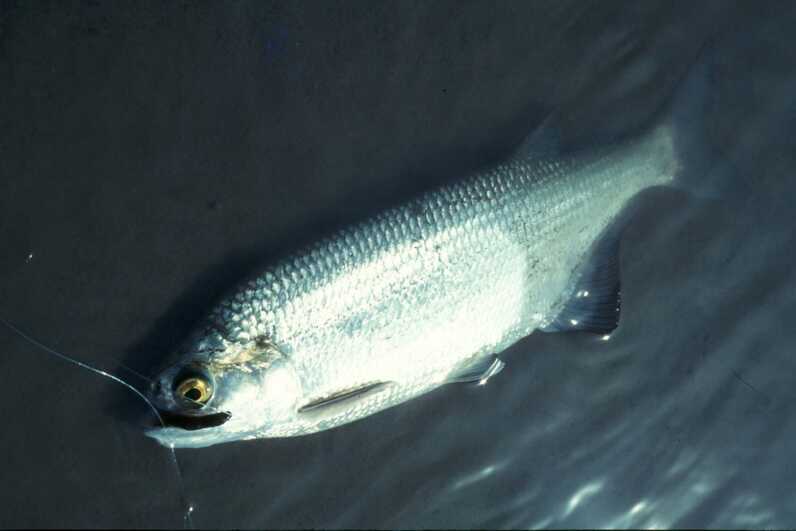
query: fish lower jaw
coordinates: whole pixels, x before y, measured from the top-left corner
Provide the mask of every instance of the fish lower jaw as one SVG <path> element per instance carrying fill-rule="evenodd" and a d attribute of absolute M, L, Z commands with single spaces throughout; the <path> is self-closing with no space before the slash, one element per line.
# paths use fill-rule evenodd
<path fill-rule="evenodd" d="M 160 444 L 166 447 L 174 449 L 181 448 L 202 448 L 226 442 L 245 439 L 248 434 L 228 430 L 223 427 L 204 428 L 197 430 L 187 430 L 176 427 L 160 427 L 146 431 L 145 434 L 154 439 Z"/>

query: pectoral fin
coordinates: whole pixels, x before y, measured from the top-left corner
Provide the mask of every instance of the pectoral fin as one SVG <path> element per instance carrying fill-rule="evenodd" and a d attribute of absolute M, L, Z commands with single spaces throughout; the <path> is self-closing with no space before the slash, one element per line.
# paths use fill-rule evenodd
<path fill-rule="evenodd" d="M 371 382 L 358 387 L 340 390 L 316 399 L 309 401 L 298 409 L 298 413 L 304 415 L 311 415 L 326 418 L 330 418 L 344 413 L 352 408 L 355 404 L 383 391 L 394 383 L 387 381 L 380 382 Z"/>
<path fill-rule="evenodd" d="M 446 383 L 476 383 L 483 386 L 490 378 L 498 373 L 505 367 L 505 363 L 496 356 L 492 355 L 477 360 L 477 361 L 450 374 L 446 380 Z"/>

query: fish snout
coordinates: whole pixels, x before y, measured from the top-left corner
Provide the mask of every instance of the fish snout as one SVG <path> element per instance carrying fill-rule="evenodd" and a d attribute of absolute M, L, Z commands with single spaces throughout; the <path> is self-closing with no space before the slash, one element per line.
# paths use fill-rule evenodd
<path fill-rule="evenodd" d="M 172 391 L 170 382 L 166 381 L 165 380 L 164 376 L 159 376 L 157 379 L 153 380 L 148 389 L 148 397 L 154 406 L 160 411 L 166 411 L 179 409 Z"/>

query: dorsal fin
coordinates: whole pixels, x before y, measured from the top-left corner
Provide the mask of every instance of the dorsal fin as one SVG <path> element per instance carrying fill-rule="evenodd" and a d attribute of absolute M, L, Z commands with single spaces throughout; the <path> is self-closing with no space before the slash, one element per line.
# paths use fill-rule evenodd
<path fill-rule="evenodd" d="M 523 160 L 531 157 L 538 158 L 554 158 L 561 154 L 561 135 L 559 129 L 554 125 L 555 113 L 550 113 L 517 147 L 514 152 L 512 158 Z"/>

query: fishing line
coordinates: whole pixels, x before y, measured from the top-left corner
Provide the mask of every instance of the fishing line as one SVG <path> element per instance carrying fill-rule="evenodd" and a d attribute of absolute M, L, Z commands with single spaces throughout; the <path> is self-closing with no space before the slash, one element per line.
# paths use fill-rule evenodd
<path fill-rule="evenodd" d="M 152 379 L 144 375 L 125 365 L 119 362 L 119 368 L 126 371 L 131 374 L 148 383 L 153 383 Z"/>
<path fill-rule="evenodd" d="M 33 345 L 54 356 L 118 383 L 128 389 L 143 400 L 151 410 L 163 428 L 167 426 L 158 411 L 147 397 L 135 387 L 115 375 L 63 354 L 47 346 L 28 335 L 15 325 L 0 316 L 0 323 Z M 195 508 L 188 500 L 185 494 L 185 486 L 180 466 L 176 454 L 175 448 L 171 446 L 169 450 L 173 466 L 176 472 L 180 494 L 180 500 L 185 509 L 183 520 L 184 527 L 190 529 L 194 528 L 191 515 Z M 151 379 L 120 363 L 122 368 L 144 380 L 151 382 Z"/>

